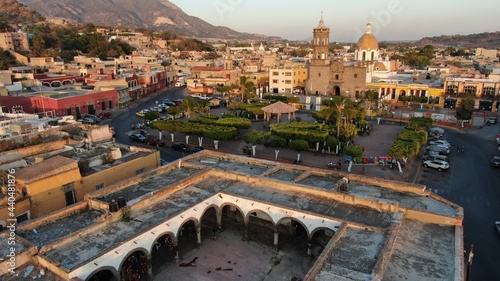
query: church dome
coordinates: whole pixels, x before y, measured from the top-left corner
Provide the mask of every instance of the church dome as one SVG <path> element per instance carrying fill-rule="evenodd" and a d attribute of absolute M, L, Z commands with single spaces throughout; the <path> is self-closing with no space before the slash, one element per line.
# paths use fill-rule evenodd
<path fill-rule="evenodd" d="M 366 26 L 366 30 L 364 35 L 358 40 L 357 45 L 357 49 L 360 50 L 378 50 L 378 42 L 374 35 L 372 34 L 371 29 L 371 25 L 369 22 Z"/>

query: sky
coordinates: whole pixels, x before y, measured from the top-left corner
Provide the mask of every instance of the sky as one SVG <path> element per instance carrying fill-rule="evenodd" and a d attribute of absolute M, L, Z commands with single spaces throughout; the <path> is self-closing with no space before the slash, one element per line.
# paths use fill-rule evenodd
<path fill-rule="evenodd" d="M 417 40 L 426 37 L 444 35 L 467 34 L 500 31 L 500 0 L 346 0 L 342 1 L 328 0 L 169 0 L 188 14 L 197 17 L 215 26 L 224 26 L 240 32 L 247 32 L 281 37 L 290 40 L 311 40 L 313 28 L 317 27 L 322 16 L 326 26 L 330 28 L 330 42 L 356 42 L 363 33 L 367 22 L 372 23 L 372 32 L 379 41 Z"/>

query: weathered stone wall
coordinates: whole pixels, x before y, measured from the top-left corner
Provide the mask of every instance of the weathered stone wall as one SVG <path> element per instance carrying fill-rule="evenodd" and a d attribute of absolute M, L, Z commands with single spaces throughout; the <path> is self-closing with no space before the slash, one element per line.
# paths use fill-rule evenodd
<path fill-rule="evenodd" d="M 67 144 L 67 140 L 58 140 L 47 143 L 40 144 L 8 151 L 2 152 L 0 155 L 0 165 L 21 159 L 26 157 L 35 155 L 63 149 L 66 144 Z"/>

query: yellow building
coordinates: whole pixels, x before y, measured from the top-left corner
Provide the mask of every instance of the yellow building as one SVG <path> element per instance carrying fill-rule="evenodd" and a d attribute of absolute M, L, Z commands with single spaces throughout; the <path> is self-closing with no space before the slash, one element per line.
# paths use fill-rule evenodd
<path fill-rule="evenodd" d="M 87 163 L 58 155 L 16 171 L 16 187 L 20 196 L 16 202 L 16 216 L 21 221 L 47 214 L 78 202 L 84 200 L 85 194 L 104 188 L 118 182 L 137 175 L 160 166 L 160 151 L 137 148 L 123 157 L 114 149 L 108 154 L 99 155 L 98 159 L 94 159 L 99 165 L 92 166 Z M 0 222 L 5 223 L 9 217 L 8 210 L 5 205 L 0 208 Z M 110 157 L 113 153 L 117 159 L 106 164 L 106 158 Z M 105 162 L 100 164 L 101 158 Z M 99 149 L 96 153 L 102 153 Z"/>
<path fill-rule="evenodd" d="M 31 205 L 29 217 L 35 217 L 52 212 L 75 203 L 76 199 L 75 186 L 81 179 L 77 161 L 61 156 L 55 156 L 53 157 L 18 171 L 16 177 L 18 188 L 22 190 L 23 195 L 29 198 Z"/>
<path fill-rule="evenodd" d="M 294 68 L 269 68 L 269 87 L 271 92 L 276 93 L 281 93 L 290 94 L 294 92 L 294 89 L 304 89 L 306 81 L 308 77 L 308 69 L 304 67 L 298 67 Z"/>
<path fill-rule="evenodd" d="M 425 84 L 407 84 L 389 83 L 371 82 L 366 85 L 371 90 L 379 93 L 379 99 L 382 103 L 390 105 L 397 105 L 398 101 L 404 100 L 410 103 L 419 103 L 424 104 L 428 107 L 435 107 L 433 106 L 443 107 L 444 101 L 444 89 L 440 88 L 433 88 Z M 426 101 L 424 102 L 419 101 Z"/>
<path fill-rule="evenodd" d="M 493 112 L 498 112 L 500 97 L 500 83 L 489 79 L 479 79 L 455 77 L 448 77 L 445 82 L 444 87 L 446 98 L 444 102 L 444 108 L 455 108 L 464 95 L 473 95 L 475 98 L 475 109 Z"/>

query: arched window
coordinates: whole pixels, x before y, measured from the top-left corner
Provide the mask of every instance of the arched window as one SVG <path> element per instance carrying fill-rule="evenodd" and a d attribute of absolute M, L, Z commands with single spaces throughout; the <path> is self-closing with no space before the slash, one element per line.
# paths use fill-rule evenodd
<path fill-rule="evenodd" d="M 365 61 L 366 59 L 366 52 L 363 51 L 362 56 L 362 61 Z"/>

